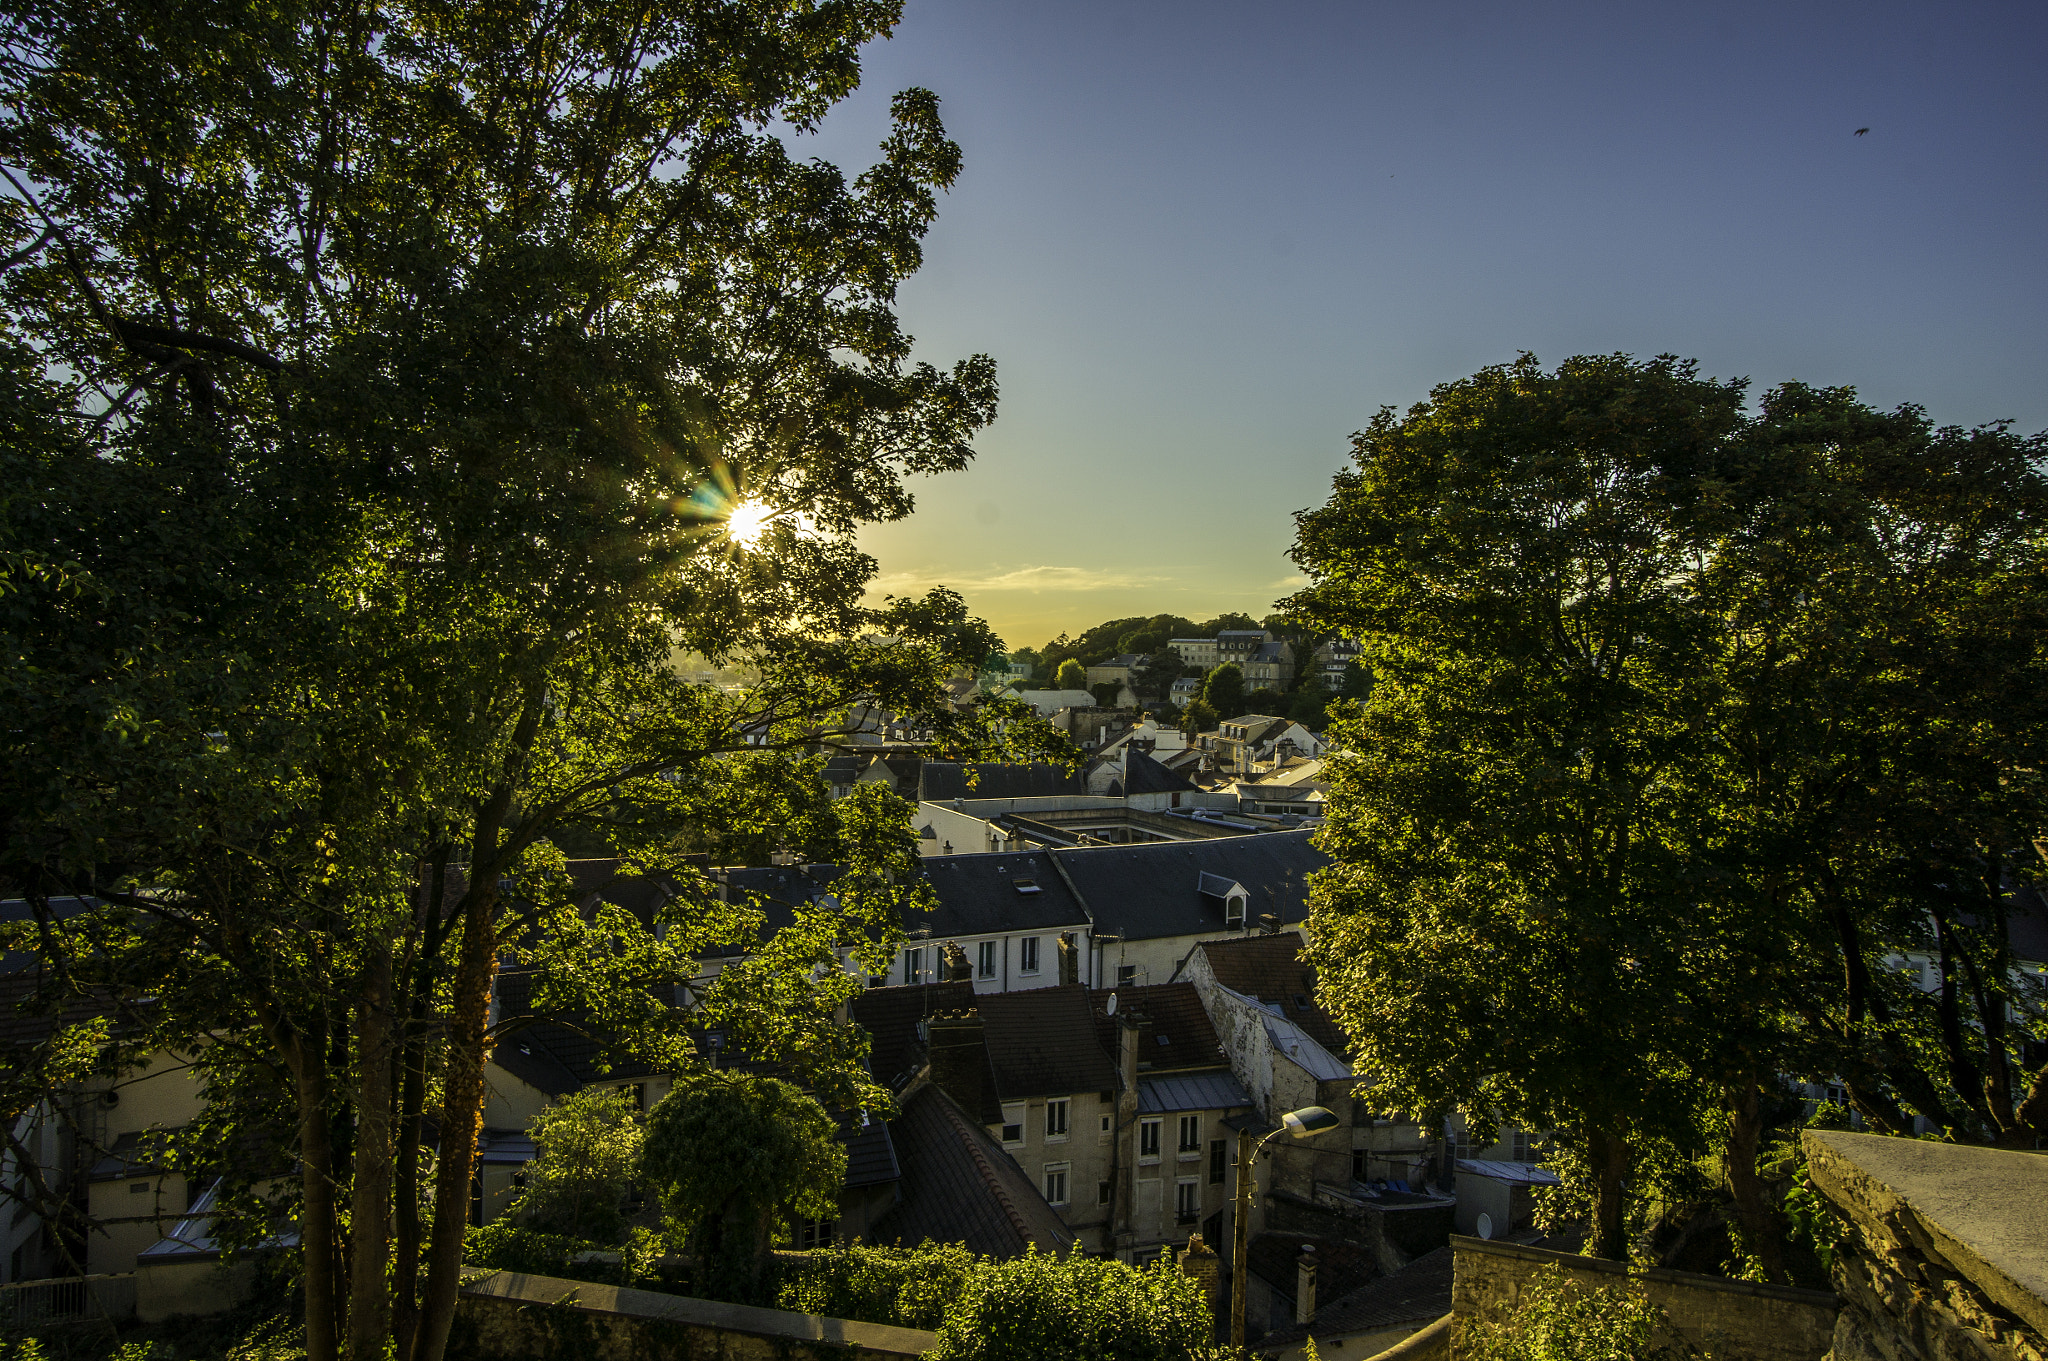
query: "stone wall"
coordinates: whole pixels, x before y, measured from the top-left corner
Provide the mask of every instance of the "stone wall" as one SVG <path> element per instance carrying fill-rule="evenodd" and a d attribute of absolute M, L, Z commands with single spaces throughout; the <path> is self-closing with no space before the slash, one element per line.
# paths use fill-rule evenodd
<path fill-rule="evenodd" d="M 1836 1131 L 1805 1131 L 1810 1180 L 1833 1207 L 1842 1231 L 1831 1275 L 1845 1302 L 1834 1336 L 1832 1361 L 2048 1361 L 2048 1155 Z"/>
<path fill-rule="evenodd" d="M 1666 1312 L 1678 1342 L 1726 1361 L 1821 1361 L 1830 1350 L 1840 1301 L 1832 1293 L 1786 1288 L 1654 1268 L 1642 1269 L 1620 1263 L 1459 1236 L 1454 1238 L 1453 1312 L 1459 1319 L 1510 1314 L 1518 1305 L 1523 1286 L 1532 1276 L 1555 1265 L 1589 1286 L 1614 1285 L 1630 1279 L 1640 1282 L 1649 1298 Z"/>
<path fill-rule="evenodd" d="M 464 1287 L 449 1348 L 450 1361 L 907 1361 L 934 1346 L 935 1333 L 500 1271 Z"/>

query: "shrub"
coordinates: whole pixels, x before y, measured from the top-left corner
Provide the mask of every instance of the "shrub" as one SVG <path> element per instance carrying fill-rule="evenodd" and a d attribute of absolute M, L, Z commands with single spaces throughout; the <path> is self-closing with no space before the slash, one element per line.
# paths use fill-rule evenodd
<path fill-rule="evenodd" d="M 940 1329 L 947 1309 L 965 1295 L 970 1276 L 984 1264 L 963 1243 L 937 1244 L 928 1240 L 917 1248 L 856 1246 L 822 1249 L 795 1258 L 785 1257 L 776 1302 L 778 1308 L 831 1317 L 926 1330 Z"/>
<path fill-rule="evenodd" d="M 1060 1257 L 1032 1252 L 1021 1258 L 987 1264 L 969 1277 L 963 1295 L 947 1315 L 928 1361 L 1194 1361 L 1212 1355 L 1212 1319 L 1200 1286 L 1177 1270 L 1169 1254 L 1143 1270 L 1113 1261 L 1075 1256 Z"/>
<path fill-rule="evenodd" d="M 526 1170 L 526 1187 L 508 1214 L 537 1229 L 610 1245 L 621 1239 L 625 1225 L 621 1207 L 640 1155 L 643 1133 L 632 1093 L 617 1089 L 590 1089 L 565 1096 L 542 1111 L 528 1126 L 538 1154 Z"/>
<path fill-rule="evenodd" d="M 549 1232 L 518 1223 L 514 1216 L 508 1214 L 468 1232 L 464 1247 L 464 1259 L 473 1265 L 547 1276 L 566 1276 L 577 1255 L 599 1248 L 592 1241 L 570 1235 Z"/>
<path fill-rule="evenodd" d="M 1615 1287 L 1589 1285 L 1567 1275 L 1560 1266 L 1552 1266 L 1528 1279 L 1514 1314 L 1505 1320 L 1475 1320 L 1465 1323 L 1460 1355 L 1470 1361 L 1645 1361 L 1679 1355 L 1652 1342 L 1667 1323 L 1663 1310 L 1650 1301 L 1638 1281 Z"/>

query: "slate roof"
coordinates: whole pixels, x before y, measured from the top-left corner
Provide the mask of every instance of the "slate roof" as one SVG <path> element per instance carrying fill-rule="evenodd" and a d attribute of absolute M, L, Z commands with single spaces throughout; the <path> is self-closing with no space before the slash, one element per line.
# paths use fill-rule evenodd
<path fill-rule="evenodd" d="M 1123 781 L 1125 795 L 1131 795 L 1196 791 L 1196 786 L 1163 765 L 1148 753 L 1134 750 L 1126 752 Z"/>
<path fill-rule="evenodd" d="M 1191 1111 L 1230 1110 L 1253 1107 L 1253 1100 L 1231 1073 L 1227 1070 L 1141 1077 L 1139 1084 L 1139 1111 L 1144 1114 L 1160 1114 Z"/>
<path fill-rule="evenodd" d="M 1085 775 L 1048 763 L 977 763 L 925 762 L 919 777 L 919 798 L 924 801 L 943 802 L 958 799 L 1005 799 L 1087 794 Z M 970 788 L 969 775 L 975 777 Z"/>
<path fill-rule="evenodd" d="M 1139 1056 L 1141 1071 L 1161 1072 L 1174 1069 L 1203 1068 L 1223 1061 L 1227 1058 L 1195 987 L 1188 982 L 1094 990 L 1089 997 L 1097 1042 L 1115 1063 L 1118 1052 L 1118 1021 L 1107 1014 L 1107 1000 L 1113 993 L 1118 999 L 1119 1016 L 1133 1014 L 1141 1018 Z"/>
<path fill-rule="evenodd" d="M 888 1124 L 878 1119 L 868 1119 L 862 1125 L 860 1115 L 844 1114 L 839 1120 L 839 1139 L 846 1146 L 847 1166 L 844 1184 L 849 1190 L 900 1181 L 901 1171 Z"/>
<path fill-rule="evenodd" d="M 910 1095 L 891 1131 L 901 1168 L 900 1199 L 870 1230 L 873 1243 L 914 1246 L 927 1239 L 942 1243 L 961 1242 L 975 1253 L 1003 1258 L 1021 1256 L 1028 1248 L 1061 1253 L 1072 1245 L 1073 1237 L 1027 1176 L 995 1139 L 935 1085 L 926 1084 Z"/>
<path fill-rule="evenodd" d="M 1004 1102 L 1093 1091 L 1113 1091 L 1117 1085 L 1114 1066 L 1097 1039 L 1086 992 L 1079 984 L 1019 992 L 985 995 L 975 1001 L 997 1096 Z"/>
<path fill-rule="evenodd" d="M 1298 1026 L 1333 1055 L 1348 1056 L 1351 1044 L 1345 1034 L 1315 1000 L 1316 979 L 1314 970 L 1298 958 L 1304 939 L 1296 932 L 1205 942 L 1201 947 L 1217 983 L 1233 991 L 1279 1008 L 1280 1015 Z"/>
<path fill-rule="evenodd" d="M 1364 1333 L 1407 1326 L 1419 1329 L 1452 1311 L 1453 1252 L 1447 1245 L 1420 1256 L 1399 1270 L 1341 1294 L 1332 1295 L 1319 1270 L 1317 1314 L 1310 1326 L 1293 1325 L 1265 1336 L 1261 1345 L 1268 1347 L 1292 1345 L 1311 1335 L 1326 1337 Z"/>
<path fill-rule="evenodd" d="M 1086 927 L 1090 917 L 1044 849 L 928 857 L 922 863 L 939 905 L 932 914 L 906 914 L 905 924 L 907 930 L 928 929 L 933 942 L 958 937 Z M 1049 943 L 1042 947 L 1041 967 L 1049 971 L 1056 966 L 1056 954 Z"/>
<path fill-rule="evenodd" d="M 108 1152 L 92 1165 L 87 1175 L 87 1181 L 98 1182 L 146 1176 L 170 1171 L 167 1155 L 181 1130 L 150 1129 L 122 1133 Z"/>
<path fill-rule="evenodd" d="M 971 982 L 949 982 L 866 989 L 852 1000 L 851 1010 L 854 1021 L 868 1031 L 871 1041 L 869 1073 L 893 1090 L 901 1090 L 922 1064 L 925 1045 L 917 1027 L 924 1018 L 937 1013 L 958 1012 L 975 1006 L 976 998 Z"/>
<path fill-rule="evenodd" d="M 1254 1236 L 1248 1245 L 1249 1270 L 1276 1291 L 1292 1307 L 1296 1295 L 1299 1262 L 1303 1246 L 1314 1246 L 1318 1265 L 1316 1292 L 1319 1304 L 1325 1298 L 1339 1298 L 1355 1290 L 1378 1275 L 1378 1266 L 1371 1248 L 1337 1239 L 1292 1233 L 1267 1232 Z M 1321 1331 L 1321 1311 L 1311 1331 Z"/>
<path fill-rule="evenodd" d="M 1221 938 L 1226 932 L 1222 903 L 1199 893 L 1199 878 L 1205 871 L 1239 882 L 1249 891 L 1248 917 L 1255 925 L 1263 914 L 1273 913 L 1283 925 L 1299 924 L 1308 916 L 1307 875 L 1328 862 L 1311 844 L 1306 830 L 1191 841 L 1054 850 L 1091 912 L 1098 930 L 1134 940 L 1213 934 Z"/>

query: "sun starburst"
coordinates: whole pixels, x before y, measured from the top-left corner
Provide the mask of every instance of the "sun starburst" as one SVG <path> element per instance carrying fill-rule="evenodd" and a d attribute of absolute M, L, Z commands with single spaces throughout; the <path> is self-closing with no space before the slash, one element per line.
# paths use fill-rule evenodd
<path fill-rule="evenodd" d="M 751 547 L 758 542 L 775 516 L 775 511 L 765 504 L 750 498 L 746 498 L 737 502 L 727 514 L 725 522 L 725 534 L 734 543 L 742 547 Z"/>

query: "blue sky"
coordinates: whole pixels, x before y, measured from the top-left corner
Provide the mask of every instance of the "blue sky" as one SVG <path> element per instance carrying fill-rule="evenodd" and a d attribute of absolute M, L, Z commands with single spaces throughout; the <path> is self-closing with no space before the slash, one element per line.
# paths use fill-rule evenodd
<path fill-rule="evenodd" d="M 951 583 L 1016 646 L 1123 614 L 1264 611 L 1287 587 L 1293 510 L 1321 502 L 1356 430 L 1383 404 L 1406 406 L 1439 384 L 1530 349 L 1547 363 L 1584 352 L 1679 353 L 1713 376 L 1855 385 L 1873 403 L 1920 402 L 1941 422 L 2048 427 L 2048 8 L 2017 4 L 1370 4 L 911 0 L 896 36 L 867 50 L 863 90 L 796 149 L 857 169 L 885 132 L 888 95 L 909 84 L 933 88 L 966 161 L 899 307 L 928 360 L 986 351 L 998 360 L 1004 400 L 970 471 L 921 482 L 916 515 L 863 533 L 889 590 Z"/>

